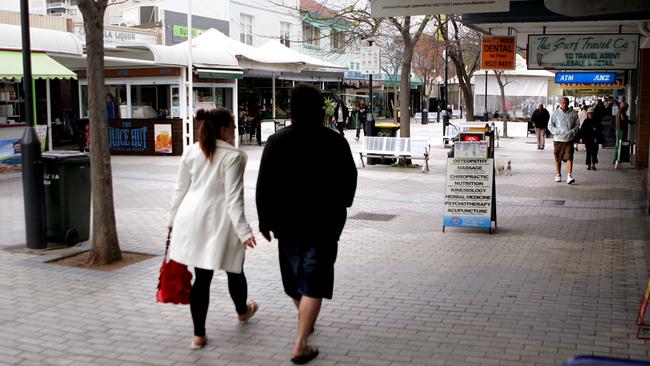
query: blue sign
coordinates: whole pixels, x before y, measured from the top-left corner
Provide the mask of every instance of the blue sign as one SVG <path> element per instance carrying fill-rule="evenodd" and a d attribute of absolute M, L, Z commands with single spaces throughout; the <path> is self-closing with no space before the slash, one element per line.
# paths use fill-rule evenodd
<path fill-rule="evenodd" d="M 555 75 L 555 82 L 558 84 L 616 84 L 616 72 L 557 72 Z"/>
<path fill-rule="evenodd" d="M 117 128 L 109 127 L 109 148 L 113 151 L 143 151 L 147 150 L 147 127 L 134 128 L 130 121 L 123 121 L 121 128 Z"/>

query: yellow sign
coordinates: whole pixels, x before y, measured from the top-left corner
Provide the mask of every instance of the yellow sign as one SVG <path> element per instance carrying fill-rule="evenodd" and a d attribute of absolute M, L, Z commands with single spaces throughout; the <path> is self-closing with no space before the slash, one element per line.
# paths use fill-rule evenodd
<path fill-rule="evenodd" d="M 514 70 L 516 67 L 515 55 L 516 49 L 516 36 L 503 36 L 483 35 L 482 41 L 481 64 L 481 68 L 485 70 L 502 70 L 507 69 Z"/>

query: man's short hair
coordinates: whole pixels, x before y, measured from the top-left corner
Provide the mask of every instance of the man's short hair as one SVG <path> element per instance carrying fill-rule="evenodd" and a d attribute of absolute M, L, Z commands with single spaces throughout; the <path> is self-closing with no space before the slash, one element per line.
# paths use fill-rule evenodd
<path fill-rule="evenodd" d="M 321 125 L 325 116 L 324 103 L 324 99 L 322 94 L 319 90 L 312 86 L 307 84 L 298 84 L 290 91 L 290 109 L 291 119 L 293 124 L 306 124 Z"/>

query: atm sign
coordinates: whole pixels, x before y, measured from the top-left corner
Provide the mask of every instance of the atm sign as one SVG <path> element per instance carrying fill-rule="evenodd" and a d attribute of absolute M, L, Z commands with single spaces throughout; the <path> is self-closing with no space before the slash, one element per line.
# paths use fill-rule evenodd
<path fill-rule="evenodd" d="M 616 83 L 616 72 L 559 72 L 555 74 L 555 82 L 558 84 L 614 84 Z"/>

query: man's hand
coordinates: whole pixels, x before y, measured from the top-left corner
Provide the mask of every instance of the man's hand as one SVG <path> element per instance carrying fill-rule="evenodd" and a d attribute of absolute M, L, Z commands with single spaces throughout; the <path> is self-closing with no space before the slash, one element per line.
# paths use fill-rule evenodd
<path fill-rule="evenodd" d="M 272 239 L 271 235 L 269 231 L 261 231 L 261 233 L 266 240 L 270 242 L 272 241 Z"/>

